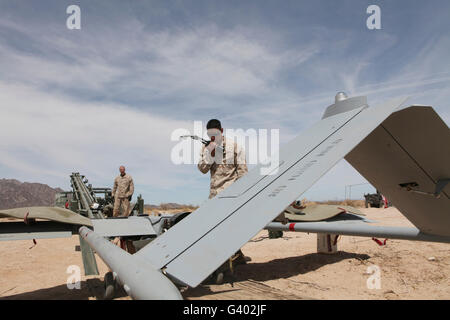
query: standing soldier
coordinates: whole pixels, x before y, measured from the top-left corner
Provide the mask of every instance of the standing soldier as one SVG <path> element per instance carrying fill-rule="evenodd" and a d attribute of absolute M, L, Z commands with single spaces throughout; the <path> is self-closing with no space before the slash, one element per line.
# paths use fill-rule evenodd
<path fill-rule="evenodd" d="M 215 119 L 211 119 L 207 124 L 207 134 L 211 141 L 207 146 L 203 146 L 198 164 L 198 168 L 204 175 L 209 171 L 211 176 L 210 185 L 210 192 L 209 199 L 213 198 L 219 193 L 231 185 L 235 181 L 240 178 L 248 172 L 245 156 L 245 150 L 233 140 L 227 139 L 223 136 L 223 129 L 219 120 Z M 244 264 L 252 258 L 246 257 L 240 249 L 238 252 L 216 271 L 216 282 L 219 283 L 223 280 L 223 271 L 235 264 Z"/>
<path fill-rule="evenodd" d="M 113 216 L 115 217 L 119 216 L 121 209 L 122 211 L 122 216 L 128 216 L 129 212 L 130 201 L 132 196 L 134 192 L 134 185 L 133 180 L 131 176 L 125 173 L 125 166 L 120 166 L 119 170 L 121 174 L 115 178 L 114 182 L 114 186 L 112 191 L 112 195 L 114 198 L 114 203 Z"/>
<path fill-rule="evenodd" d="M 223 129 L 219 120 L 213 119 L 207 123 L 207 133 L 211 140 L 211 141 L 207 146 L 203 146 L 198 165 L 198 169 L 205 175 L 209 170 L 211 176 L 210 187 L 210 199 L 214 197 L 229 186 L 235 181 L 244 175 L 248 172 L 245 156 L 245 150 L 233 140 L 226 139 L 223 135 Z M 221 153 L 216 155 L 216 151 Z"/>

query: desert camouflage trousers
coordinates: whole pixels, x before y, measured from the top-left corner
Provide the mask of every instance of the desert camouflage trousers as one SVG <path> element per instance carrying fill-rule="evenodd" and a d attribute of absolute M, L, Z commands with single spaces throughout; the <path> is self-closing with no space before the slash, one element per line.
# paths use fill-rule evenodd
<path fill-rule="evenodd" d="M 129 214 L 130 200 L 129 202 L 128 198 L 122 198 L 116 197 L 115 200 L 114 204 L 113 215 L 114 217 L 123 216 L 128 216 Z"/>

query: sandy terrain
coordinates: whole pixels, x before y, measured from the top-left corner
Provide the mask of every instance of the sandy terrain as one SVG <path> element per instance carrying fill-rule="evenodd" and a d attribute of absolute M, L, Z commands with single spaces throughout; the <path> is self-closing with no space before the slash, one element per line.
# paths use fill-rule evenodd
<path fill-rule="evenodd" d="M 339 254 L 331 255 L 316 254 L 316 234 L 285 233 L 283 239 L 268 239 L 266 231 L 262 231 L 243 247 L 242 251 L 253 259 L 246 265 L 238 266 L 235 270 L 233 281 L 233 287 L 229 282 L 222 285 L 203 285 L 193 289 L 182 290 L 186 299 L 365 299 L 450 299 L 450 244 L 388 240 L 386 246 L 380 246 L 370 239 L 357 237 L 341 237 L 338 243 Z M 31 241 L 0 242 L 0 299 L 95 299 L 101 297 L 102 277 L 81 277 L 81 289 L 69 290 L 66 285 L 68 275 L 66 271 L 69 265 L 79 265 L 82 271 L 81 253 L 74 248 L 78 245 L 78 236 L 70 238 L 45 240 L 38 240 L 35 247 Z M 407 226 L 412 225 L 394 208 L 387 209 L 362 209 L 370 219 L 375 219 L 386 225 Z M 368 289 L 367 281 L 370 276 L 368 268 L 374 265 L 380 268 L 381 289 Z M 108 269 L 98 257 L 99 268 L 102 276 Z M 129 299 L 123 295 L 118 299 Z"/>

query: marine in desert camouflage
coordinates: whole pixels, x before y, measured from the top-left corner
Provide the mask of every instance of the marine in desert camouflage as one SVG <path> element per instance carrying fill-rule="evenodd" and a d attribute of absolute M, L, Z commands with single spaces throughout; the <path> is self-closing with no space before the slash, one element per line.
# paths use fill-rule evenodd
<path fill-rule="evenodd" d="M 247 168 L 244 148 L 238 144 L 233 140 L 225 138 L 223 135 L 223 129 L 219 120 L 213 119 L 207 123 L 207 133 L 211 140 L 211 142 L 207 145 L 203 146 L 198 165 L 198 169 L 204 174 L 210 172 L 211 178 L 209 199 L 213 198 L 219 193 L 231 185 L 235 181 L 240 178 L 248 172 L 248 168 Z"/>
<path fill-rule="evenodd" d="M 132 177 L 125 172 L 125 166 L 120 166 L 119 170 L 121 174 L 115 178 L 114 183 L 112 194 L 114 198 L 114 205 L 113 216 L 116 217 L 120 215 L 120 211 L 122 210 L 122 216 L 128 216 L 129 212 L 130 201 L 132 196 L 134 192 L 134 183 Z"/>
<path fill-rule="evenodd" d="M 204 175 L 209 171 L 211 176 L 210 185 L 210 191 L 209 200 L 214 197 L 248 172 L 244 148 L 231 139 L 226 139 L 223 135 L 223 129 L 219 120 L 215 119 L 211 119 L 207 124 L 207 134 L 211 140 L 208 144 L 203 146 L 198 164 L 198 168 Z M 233 264 L 244 264 L 252 258 L 246 257 L 240 250 L 212 274 L 216 279 L 216 283 L 221 283 L 223 279 L 223 275 L 224 271 L 229 269 L 233 270 Z"/>

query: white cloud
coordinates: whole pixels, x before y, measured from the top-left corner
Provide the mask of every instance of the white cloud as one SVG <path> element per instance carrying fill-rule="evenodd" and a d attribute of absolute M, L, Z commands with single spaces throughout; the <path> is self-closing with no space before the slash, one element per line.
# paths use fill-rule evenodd
<path fill-rule="evenodd" d="M 25 171 L 31 179 L 44 182 L 48 179 L 55 182 L 61 182 L 61 178 L 67 179 L 69 174 L 75 170 L 104 181 L 115 174 L 119 165 L 124 164 L 135 174 L 137 182 L 157 188 L 169 188 L 186 182 L 185 178 L 177 177 L 177 173 L 183 173 L 183 168 L 176 167 L 170 163 L 170 151 L 173 145 L 169 137 L 173 130 L 180 127 L 191 128 L 192 122 L 173 120 L 141 111 L 137 111 L 121 105 L 85 103 L 78 102 L 62 97 L 55 97 L 26 86 L 11 85 L 0 81 L 1 120 L 0 131 L 0 164 L 16 172 Z"/>
<path fill-rule="evenodd" d="M 131 19 L 125 26 L 117 26 L 111 30 L 102 26 L 92 32 L 80 31 L 80 37 L 68 42 L 66 30 L 56 29 L 47 29 L 44 33 L 7 21 L 1 24 L 26 36 L 41 54 L 30 54 L 26 49 L 22 52 L 0 43 L 0 66 L 9 79 L 29 83 L 43 87 L 56 86 L 71 90 L 82 88 L 99 92 L 102 96 L 113 86 L 121 92 L 128 90 L 139 90 L 150 99 L 155 98 L 170 98 L 176 95 L 195 100 L 196 95 L 220 96 L 259 95 L 267 93 L 282 68 L 300 65 L 317 53 L 316 45 L 305 45 L 288 50 L 278 50 L 257 41 L 238 30 L 223 31 L 212 25 L 207 25 L 193 29 L 179 29 L 148 32 L 138 20 Z"/>
<path fill-rule="evenodd" d="M 58 184 L 74 169 L 107 184 L 120 163 L 127 165 L 140 183 L 156 190 L 175 188 L 190 183 L 191 189 L 203 184 L 207 187 L 207 176 L 199 177 L 195 168 L 173 166 L 170 162 L 170 133 L 175 128 L 191 126 L 193 120 L 218 114 L 228 124 L 259 128 L 279 128 L 281 143 L 285 142 L 319 119 L 326 106 L 332 104 L 336 91 L 345 90 L 350 94 L 368 95 L 370 104 L 398 95 L 413 94 L 411 102 L 441 105 L 439 111 L 448 124 L 450 117 L 448 107 L 450 72 L 447 55 L 450 45 L 449 36 L 435 37 L 410 61 L 400 61 L 400 73 L 389 73 L 378 79 L 367 73 L 385 53 L 400 42 L 396 37 L 384 33 L 369 47 L 359 50 L 360 41 L 354 31 L 341 37 L 343 31 L 326 28 L 306 29 L 301 32 L 314 31 L 313 41 L 304 42 L 301 33 L 295 42 L 282 46 L 283 31 L 272 31 L 263 41 L 254 34 L 261 31 L 238 27 L 225 29 L 209 24 L 184 29 L 172 28 L 150 30 L 142 23 L 131 17 L 125 24 L 100 25 L 69 35 L 65 29 L 48 23 L 38 28 L 19 24 L 5 18 L 0 20 L 0 26 L 20 35 L 27 40 L 18 47 L 0 37 L 0 106 L 1 110 L 0 173 L 12 172 L 16 175 L 26 172 L 27 179 Z M 358 183 L 361 177 L 347 165 L 341 165 L 319 186 L 334 185 L 335 190 L 341 188 L 336 184 Z M 287 75 L 294 77 L 297 72 L 303 82 L 290 87 L 280 79 Z M 92 102 L 92 96 L 101 101 L 131 101 L 126 103 Z M 133 103 L 134 99 L 140 101 L 139 110 Z M 239 101 L 240 96 L 247 98 L 244 103 Z M 307 94 L 311 86 L 315 93 Z"/>

